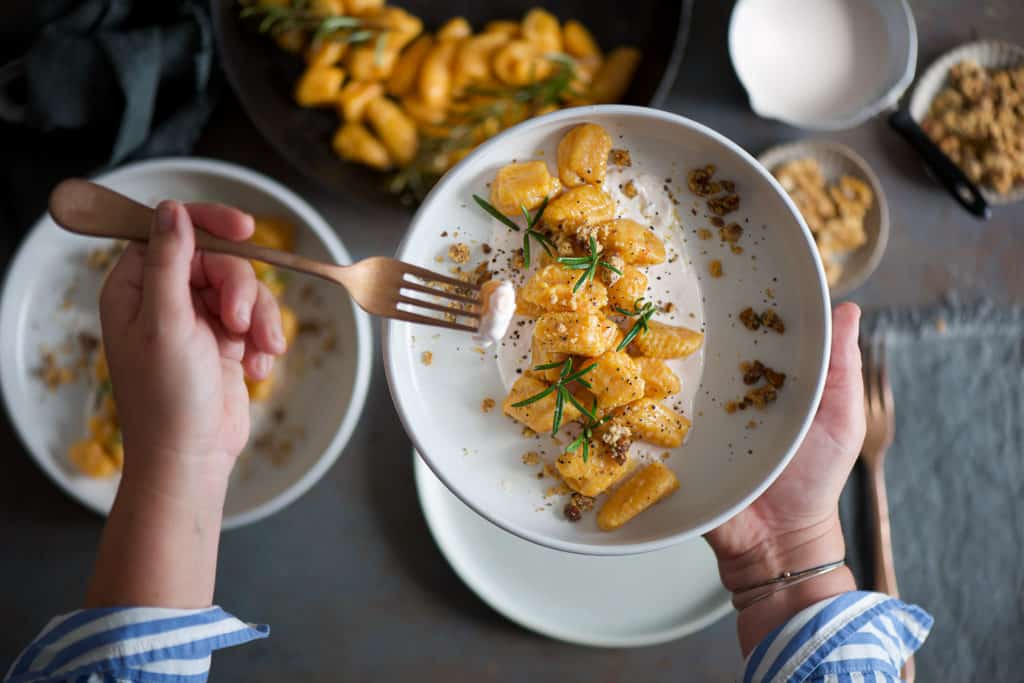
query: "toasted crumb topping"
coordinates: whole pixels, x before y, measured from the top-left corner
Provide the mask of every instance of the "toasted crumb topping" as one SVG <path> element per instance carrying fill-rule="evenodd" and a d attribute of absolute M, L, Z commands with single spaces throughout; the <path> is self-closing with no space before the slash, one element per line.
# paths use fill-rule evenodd
<path fill-rule="evenodd" d="M 712 278 L 719 278 L 723 276 L 723 269 L 722 264 L 720 260 L 714 259 L 709 264 L 709 272 Z"/>
<path fill-rule="evenodd" d="M 633 180 L 629 180 L 622 188 L 623 194 L 628 198 L 632 198 L 637 197 L 638 191 Z"/>
<path fill-rule="evenodd" d="M 461 264 L 468 262 L 470 255 L 470 249 L 465 243 L 455 243 L 448 247 L 448 255 L 449 259 L 456 263 Z"/>
<path fill-rule="evenodd" d="M 489 413 L 493 409 L 496 404 L 496 400 L 490 397 L 485 397 L 482 401 L 481 405 L 481 409 L 483 413 Z"/>
<path fill-rule="evenodd" d="M 433 355 L 431 351 L 424 351 L 421 355 L 421 361 L 423 365 L 428 366 L 432 364 L 433 359 Z"/>
<path fill-rule="evenodd" d="M 625 149 L 612 149 L 610 153 L 610 159 L 612 164 L 621 167 L 629 167 L 632 165 L 630 152 Z"/>

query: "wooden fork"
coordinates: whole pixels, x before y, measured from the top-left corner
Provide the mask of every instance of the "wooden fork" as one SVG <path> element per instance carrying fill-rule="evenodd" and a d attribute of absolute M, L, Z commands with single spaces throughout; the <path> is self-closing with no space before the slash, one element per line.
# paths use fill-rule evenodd
<path fill-rule="evenodd" d="M 866 433 L 860 456 L 869 474 L 869 486 L 872 496 L 874 520 L 874 583 L 877 590 L 898 598 L 898 590 L 893 559 L 891 532 L 884 472 L 884 462 L 887 451 L 893 440 L 895 429 L 895 412 L 892 392 L 887 373 L 885 338 L 880 336 L 872 336 L 862 345 L 865 392 Z M 905 662 L 902 672 L 902 679 L 908 683 L 913 683 L 915 678 L 915 665 L 912 657 Z"/>
<path fill-rule="evenodd" d="M 241 242 L 233 242 L 216 237 L 199 229 L 196 233 L 196 246 L 201 249 L 264 262 L 278 267 L 319 277 L 344 287 L 360 307 L 370 314 L 398 320 L 472 332 L 479 328 L 480 308 L 479 287 L 426 269 L 387 257 L 371 257 L 348 266 L 324 263 L 295 254 Z M 49 199 L 49 212 L 57 224 L 72 232 L 89 236 L 126 240 L 144 243 L 148 241 L 154 210 L 107 188 L 83 179 L 69 179 L 60 183 L 52 192 Z M 417 308 L 444 314 L 444 318 L 417 312 Z M 457 318 L 466 318 L 468 322 L 459 322 Z"/>

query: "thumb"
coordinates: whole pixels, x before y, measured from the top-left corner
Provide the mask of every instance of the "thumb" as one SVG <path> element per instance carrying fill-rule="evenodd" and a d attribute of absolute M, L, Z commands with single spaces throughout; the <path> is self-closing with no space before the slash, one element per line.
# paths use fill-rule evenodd
<path fill-rule="evenodd" d="M 172 329 L 177 325 L 194 317 L 190 286 L 190 269 L 195 248 L 193 228 L 189 217 L 182 204 L 175 201 L 164 201 L 157 206 L 148 244 L 145 251 L 143 274 L 143 295 L 142 312 L 146 326 L 151 330 Z"/>
<path fill-rule="evenodd" d="M 817 419 L 837 443 L 849 443 L 854 449 L 859 448 L 864 428 L 863 380 L 861 372 L 861 357 L 857 341 L 860 321 L 860 309 L 853 303 L 843 303 L 833 311 L 833 336 L 829 371 Z"/>

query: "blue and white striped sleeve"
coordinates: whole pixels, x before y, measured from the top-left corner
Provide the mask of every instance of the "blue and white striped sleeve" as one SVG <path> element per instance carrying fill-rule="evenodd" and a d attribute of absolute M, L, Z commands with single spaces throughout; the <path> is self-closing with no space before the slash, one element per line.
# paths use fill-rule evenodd
<path fill-rule="evenodd" d="M 52 683 L 72 681 L 150 683 L 203 683 L 207 679 L 212 651 L 266 637 L 269 633 L 268 626 L 246 624 L 216 606 L 199 610 L 133 607 L 79 610 L 53 619 L 15 661 L 4 679 L 5 683 Z"/>
<path fill-rule="evenodd" d="M 879 682 L 892 683 L 900 680 L 899 671 L 905 661 L 925 640 L 933 624 L 933 618 L 920 608 L 879 593 L 855 591 L 836 596 L 807 607 L 767 636 L 750 654 L 744 666 L 742 683 L 812 683 Z"/>

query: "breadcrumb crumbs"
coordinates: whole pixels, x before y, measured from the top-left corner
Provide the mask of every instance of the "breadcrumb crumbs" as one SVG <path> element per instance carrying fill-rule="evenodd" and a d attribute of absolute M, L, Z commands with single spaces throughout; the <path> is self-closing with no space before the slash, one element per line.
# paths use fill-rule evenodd
<path fill-rule="evenodd" d="M 541 460 L 539 452 L 534 451 L 529 452 L 525 453 L 521 456 L 522 463 L 531 466 L 539 464 Z"/>
<path fill-rule="evenodd" d="M 431 351 L 424 351 L 421 355 L 421 362 L 426 366 L 431 366 L 433 359 L 433 355 Z"/>
<path fill-rule="evenodd" d="M 625 149 L 612 149 L 610 153 L 610 159 L 613 164 L 620 167 L 631 167 L 631 156 L 629 151 Z"/>
<path fill-rule="evenodd" d="M 470 249 L 465 243 L 456 243 L 448 247 L 448 255 L 449 259 L 456 263 L 461 264 L 468 262 L 470 255 Z"/>
<path fill-rule="evenodd" d="M 712 233 L 709 229 L 705 228 L 700 228 L 702 229 L 698 229 L 697 234 L 698 238 L 702 240 L 708 240 L 712 238 Z"/>
<path fill-rule="evenodd" d="M 717 260 L 712 260 L 709 264 L 709 271 L 710 275 L 714 278 L 718 278 L 722 277 L 723 273 L 723 269 L 721 261 L 716 259 Z"/>
<path fill-rule="evenodd" d="M 482 412 L 487 413 L 491 411 L 496 404 L 496 400 L 490 397 L 486 397 L 482 400 L 481 407 Z"/>
<path fill-rule="evenodd" d="M 628 198 L 633 198 L 637 196 L 638 192 L 633 180 L 629 180 L 622 188 L 624 195 Z"/>

